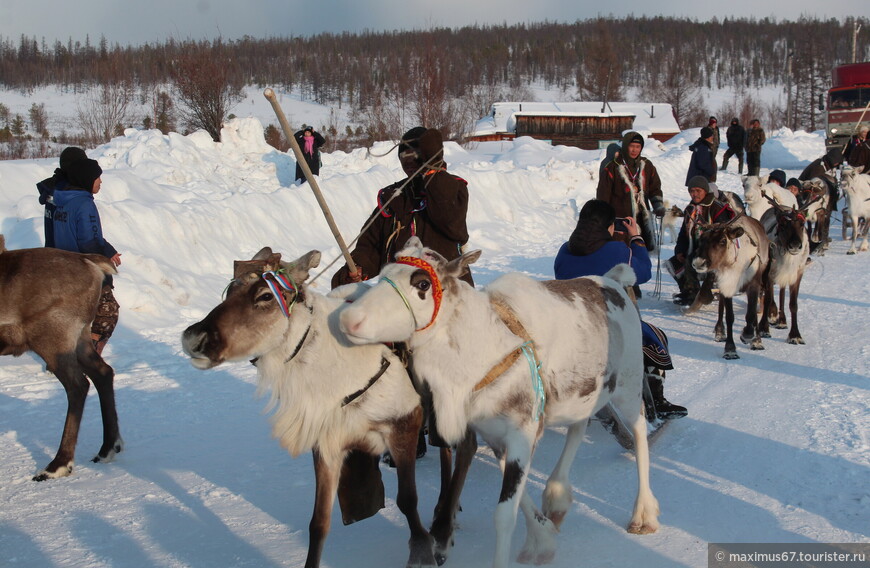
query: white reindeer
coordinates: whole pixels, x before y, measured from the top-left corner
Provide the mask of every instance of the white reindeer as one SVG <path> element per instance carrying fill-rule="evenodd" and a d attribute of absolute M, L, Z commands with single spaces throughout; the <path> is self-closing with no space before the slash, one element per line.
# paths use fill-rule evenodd
<path fill-rule="evenodd" d="M 772 182 L 766 183 L 762 183 L 761 179 L 757 176 L 745 176 L 743 180 L 745 204 L 748 210 L 748 214 L 753 218 L 760 221 L 765 212 L 772 206 L 766 197 L 770 197 L 780 205 L 787 208 L 797 208 L 797 198 L 789 191 Z"/>
<path fill-rule="evenodd" d="M 420 399 L 401 361 L 384 345 L 353 346 L 338 330 L 338 312 L 347 305 L 344 299 L 313 294 L 304 284 L 310 269 L 318 265 L 321 254 L 314 250 L 292 263 L 281 263 L 279 255 L 264 247 L 251 261 L 237 262 L 236 273 L 225 300 L 202 321 L 189 327 L 183 334 L 182 345 L 195 367 L 206 370 L 227 361 L 246 361 L 255 357 L 259 380 L 258 391 L 271 391 L 272 433 L 293 456 L 312 451 L 316 478 L 316 497 L 310 529 L 306 568 L 317 568 L 329 528 L 334 499 L 345 459 L 351 449 L 359 449 L 373 455 L 375 460 L 388 448 L 397 466 L 399 491 L 397 504 L 406 517 L 411 533 L 408 567 L 436 567 L 432 538 L 422 525 L 417 510 L 417 497 L 414 475 L 418 432 L 423 419 Z M 383 493 L 360 496 L 364 499 L 379 500 L 382 508 Z M 440 514 L 445 515 L 452 526 L 453 511 L 443 506 Z M 359 519 L 345 518 L 345 524 Z"/>
<path fill-rule="evenodd" d="M 519 506 L 526 518 L 527 536 L 518 561 L 539 564 L 550 562 L 555 556 L 555 535 L 572 501 L 569 470 L 585 432 L 589 417 L 610 402 L 632 427 L 637 451 L 638 491 L 628 531 L 639 534 L 657 531 L 659 507 L 649 485 L 649 458 L 641 396 L 643 370 L 639 314 L 623 288 L 636 282 L 629 265 L 618 265 L 604 277 L 590 277 L 561 281 L 538 281 L 521 274 L 504 274 L 481 292 L 458 279 L 480 255 L 476 250 L 449 262 L 413 237 L 397 256 L 397 261 L 382 268 L 380 281 L 340 314 L 341 327 L 353 342 L 407 341 L 414 354 L 413 365 L 417 375 L 430 384 L 440 433 L 447 441 L 459 440 L 470 424 L 498 454 L 503 472 L 501 492 L 495 514 L 496 546 L 493 567 L 505 568 L 509 565 L 510 544 Z M 544 489 L 542 515 L 524 489 L 535 446 L 546 426 L 568 426 L 565 447 Z"/>
<path fill-rule="evenodd" d="M 859 251 L 868 251 L 868 227 L 866 222 L 862 224 L 858 221 L 862 218 L 866 220 L 870 218 L 870 175 L 863 173 L 863 165 L 855 168 L 845 168 L 842 173 L 841 180 L 845 195 L 852 228 L 852 234 L 851 245 L 846 254 L 852 255 Z M 863 240 L 860 247 L 856 250 L 856 240 L 863 235 Z"/>

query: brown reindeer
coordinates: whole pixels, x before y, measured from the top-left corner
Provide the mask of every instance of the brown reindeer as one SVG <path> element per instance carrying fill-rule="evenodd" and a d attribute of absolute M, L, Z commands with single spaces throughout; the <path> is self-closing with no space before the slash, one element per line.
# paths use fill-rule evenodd
<path fill-rule="evenodd" d="M 95 350 L 89 329 L 95 316 L 104 276 L 117 273 L 110 259 L 97 254 L 81 254 L 50 248 L 38 248 L 9 251 L 5 249 L 5 239 L 0 234 L 0 355 L 19 356 L 28 351 L 36 353 L 65 388 L 68 401 L 68 409 L 59 451 L 47 467 L 34 476 L 35 482 L 72 474 L 75 449 L 82 415 L 89 387 L 88 378 L 93 382 L 99 396 L 103 423 L 103 444 L 92 462 L 109 462 L 124 448 L 119 431 L 113 389 L 114 371 Z"/>
<path fill-rule="evenodd" d="M 757 312 L 759 294 L 763 288 L 769 265 L 769 240 L 761 224 L 751 217 L 741 215 L 726 223 L 715 224 L 703 230 L 699 240 L 698 250 L 692 264 L 699 274 L 710 272 L 715 273 L 720 292 L 719 316 L 714 331 L 717 341 L 725 340 L 724 359 L 739 359 L 733 337 L 733 296 L 745 292 L 748 302 L 745 326 L 740 338 L 754 350 L 764 349 L 758 329 Z M 727 334 L 723 324 L 723 310 L 727 326 Z"/>
<path fill-rule="evenodd" d="M 779 329 L 785 329 L 787 325 L 785 310 L 785 290 L 789 287 L 789 306 L 792 320 L 787 342 L 791 344 L 805 344 L 798 328 L 798 295 L 803 274 L 806 267 L 810 244 L 806 228 L 806 210 L 796 211 L 775 204 L 768 212 L 774 218 L 767 232 L 770 242 L 770 267 L 765 289 L 764 312 L 759 324 L 759 332 L 762 337 L 770 337 L 770 324 Z M 777 310 L 773 287 L 779 285 L 779 307 Z"/>

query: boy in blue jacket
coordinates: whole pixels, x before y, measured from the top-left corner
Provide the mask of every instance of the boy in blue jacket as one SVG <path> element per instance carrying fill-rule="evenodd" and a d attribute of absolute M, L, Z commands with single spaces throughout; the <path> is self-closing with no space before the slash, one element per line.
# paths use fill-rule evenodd
<path fill-rule="evenodd" d="M 111 259 L 115 266 L 121 265 L 120 253 L 103 237 L 100 219 L 93 196 L 100 191 L 102 170 L 96 160 L 84 158 L 68 165 L 66 170 L 67 186 L 55 188 L 53 199 L 55 207 L 52 218 L 54 247 L 72 252 L 101 254 Z M 106 343 L 111 336 L 117 323 L 119 306 L 112 293 L 113 281 L 111 276 L 106 276 L 91 331 L 97 352 L 101 353 Z"/>
<path fill-rule="evenodd" d="M 66 172 L 70 165 L 77 161 L 88 158 L 85 151 L 77 147 L 68 147 L 62 151 L 59 160 L 59 168 L 55 169 L 52 177 L 44 179 L 36 184 L 39 194 L 39 203 L 45 206 L 44 219 L 44 226 L 45 246 L 54 248 L 53 223 L 52 219 L 55 208 L 54 201 L 54 192 L 59 189 L 63 189 L 69 185 Z"/>

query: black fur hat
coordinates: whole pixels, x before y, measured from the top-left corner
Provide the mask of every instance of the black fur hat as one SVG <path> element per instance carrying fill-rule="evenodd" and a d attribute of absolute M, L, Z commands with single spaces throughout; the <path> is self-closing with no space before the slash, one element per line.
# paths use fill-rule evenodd
<path fill-rule="evenodd" d="M 97 161 L 92 159 L 85 159 L 74 162 L 68 166 L 67 175 L 69 181 L 72 186 L 89 191 L 93 189 L 94 182 L 102 175 L 102 170 Z"/>
<path fill-rule="evenodd" d="M 782 187 L 786 187 L 786 175 L 784 171 L 779 169 L 777 169 L 770 172 L 768 179 L 768 183 L 775 181 Z"/>
<path fill-rule="evenodd" d="M 61 153 L 59 159 L 59 165 L 61 170 L 65 172 L 71 164 L 80 160 L 88 159 L 84 150 L 78 147 L 66 147 Z"/>
<path fill-rule="evenodd" d="M 402 137 L 398 147 L 398 152 L 401 153 L 410 149 L 419 149 L 419 139 L 426 131 L 425 127 L 418 126 L 407 131 Z"/>

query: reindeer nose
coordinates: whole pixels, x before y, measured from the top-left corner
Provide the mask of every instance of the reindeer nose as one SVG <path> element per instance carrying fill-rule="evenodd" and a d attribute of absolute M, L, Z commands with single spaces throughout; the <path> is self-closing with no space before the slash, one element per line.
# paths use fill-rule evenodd
<path fill-rule="evenodd" d="M 339 320 L 341 331 L 349 335 L 356 335 L 359 331 L 365 319 L 365 314 L 348 306 L 341 314 Z"/>

